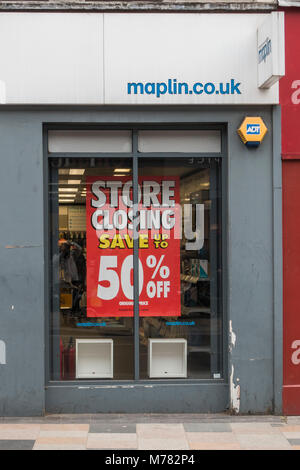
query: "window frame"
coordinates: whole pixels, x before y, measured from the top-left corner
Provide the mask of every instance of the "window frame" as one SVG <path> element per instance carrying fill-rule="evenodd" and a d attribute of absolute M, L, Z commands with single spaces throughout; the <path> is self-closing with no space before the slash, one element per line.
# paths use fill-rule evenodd
<path fill-rule="evenodd" d="M 226 220 L 227 208 L 226 190 L 227 184 L 226 172 L 227 154 L 227 126 L 223 124 L 170 124 L 166 125 L 148 124 L 140 125 L 118 124 L 77 124 L 62 123 L 58 124 L 43 124 L 44 177 L 45 251 L 45 331 L 46 357 L 45 376 L 46 386 L 53 386 L 78 385 L 83 386 L 108 384 L 107 379 L 99 379 L 91 380 L 77 379 L 73 381 L 51 380 L 51 322 L 50 318 L 51 312 L 51 290 L 50 286 L 52 266 L 51 259 L 50 213 L 50 200 L 48 191 L 50 180 L 50 173 L 49 168 L 51 159 L 74 159 L 78 158 L 93 161 L 93 159 L 104 158 L 131 158 L 133 165 L 133 210 L 137 211 L 138 190 L 137 186 L 138 176 L 138 164 L 140 158 L 144 159 L 181 158 L 205 160 L 210 159 L 216 162 L 222 162 L 219 182 L 221 186 L 222 196 L 220 211 L 221 218 L 222 236 L 220 251 L 221 255 L 221 273 L 219 281 L 221 287 L 222 329 L 220 334 L 222 341 L 221 349 L 223 374 L 221 378 L 201 379 L 188 378 L 184 379 L 139 379 L 139 322 L 138 263 L 138 239 L 134 240 L 133 250 L 134 284 L 134 378 L 130 380 L 118 380 L 110 379 L 108 383 L 112 385 L 137 384 L 150 384 L 154 382 L 158 384 L 211 384 L 228 382 L 228 374 L 227 370 L 228 358 L 226 353 L 228 340 L 227 315 L 226 280 L 227 254 L 226 250 L 227 228 Z M 76 152 L 63 153 L 59 152 L 52 153 L 48 151 L 48 130 L 128 130 L 132 132 L 132 152 L 117 153 L 97 152 L 90 153 Z M 221 151 L 212 153 L 206 152 L 138 152 L 138 130 L 220 130 L 221 146 Z"/>

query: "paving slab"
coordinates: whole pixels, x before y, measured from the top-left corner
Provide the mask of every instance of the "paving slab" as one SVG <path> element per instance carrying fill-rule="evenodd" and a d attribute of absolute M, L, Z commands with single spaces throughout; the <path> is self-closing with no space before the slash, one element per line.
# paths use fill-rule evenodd
<path fill-rule="evenodd" d="M 283 436 L 287 439 L 300 439 L 300 432 L 286 432 L 283 430 L 282 432 Z"/>
<path fill-rule="evenodd" d="M 41 432 L 49 431 L 56 432 L 54 431 L 66 432 L 70 432 L 74 431 L 79 432 L 77 431 L 85 432 L 89 432 L 90 425 L 87 423 L 77 423 L 79 424 L 73 423 L 63 423 L 55 424 L 51 423 L 47 423 L 45 424 L 41 424 L 40 429 Z"/>
<path fill-rule="evenodd" d="M 94 422 L 90 424 L 90 426 L 89 433 L 136 433 L 136 424 L 131 423 L 127 424 L 121 423 L 97 423 Z"/>
<path fill-rule="evenodd" d="M 34 440 L 0 440 L 0 450 L 32 450 L 35 442 Z"/>
<path fill-rule="evenodd" d="M 298 425 L 300 425 L 300 416 L 291 416 L 287 417 L 287 424 Z"/>
<path fill-rule="evenodd" d="M 153 438 L 155 437 L 150 438 L 138 437 L 138 449 L 141 450 L 188 450 L 189 446 L 186 438 L 163 438 L 165 439 L 159 438 Z"/>
<path fill-rule="evenodd" d="M 295 439 L 291 438 L 293 439 L 287 439 L 289 443 L 293 446 L 300 446 L 300 439 Z"/>
<path fill-rule="evenodd" d="M 40 431 L 39 438 L 59 438 L 57 439 L 64 438 L 81 438 L 86 439 L 89 432 L 85 431 L 59 431 L 55 430 L 57 431 Z"/>
<path fill-rule="evenodd" d="M 44 444 L 35 444 L 32 450 L 37 451 L 48 451 L 52 450 L 57 451 L 76 451 L 80 450 L 80 451 L 84 450 L 85 451 L 86 450 L 86 446 L 75 445 L 71 444 Z"/>
<path fill-rule="evenodd" d="M 238 443 L 229 443 L 225 444 L 221 443 L 195 443 L 190 445 L 190 450 L 217 450 L 215 451 L 222 450 L 242 450 L 241 445 Z"/>
<path fill-rule="evenodd" d="M 157 439 L 163 439 L 161 440 L 170 439 L 175 439 L 177 440 L 181 438 L 185 438 L 185 432 L 184 427 L 182 423 L 151 423 L 143 424 L 139 423 L 136 427 L 136 431 L 139 438 L 148 439 L 146 438 Z"/>
<path fill-rule="evenodd" d="M 300 425 L 288 425 L 288 424 L 284 426 L 282 430 L 284 432 L 296 432 L 300 433 Z"/>
<path fill-rule="evenodd" d="M 35 440 L 38 438 L 40 430 L 40 424 L 24 424 L 16 423 L 14 424 L 10 423 L 8 424 L 0 424 L 0 440 Z"/>
<path fill-rule="evenodd" d="M 231 430 L 236 433 L 249 434 L 280 434 L 282 428 L 271 426 L 270 423 L 261 423 L 257 422 L 253 423 L 254 422 L 248 423 L 236 423 L 236 422 L 230 424 Z"/>
<path fill-rule="evenodd" d="M 106 433 L 93 433 L 88 435 L 87 444 L 87 449 L 131 449 L 137 449 L 138 446 L 136 434 L 122 433 L 116 433 L 112 434 Z"/>
<path fill-rule="evenodd" d="M 65 446 L 82 446 L 86 447 L 87 439 L 87 435 L 85 436 L 78 437 L 68 436 L 42 436 L 37 439 L 35 443 L 35 446 L 43 445 L 50 446 L 58 446 L 56 445 Z"/>
<path fill-rule="evenodd" d="M 253 434 L 241 434 L 236 434 L 237 439 L 241 446 L 243 450 L 291 450 L 292 447 L 287 440 L 282 435 L 278 434 L 279 435 L 271 434 L 273 435 L 267 434 L 261 434 L 257 435 L 252 433 Z"/>
<path fill-rule="evenodd" d="M 208 432 L 187 432 L 186 434 L 188 442 L 191 448 L 195 449 L 195 446 L 206 444 L 213 444 L 217 446 L 225 444 L 239 444 L 238 440 L 236 436 L 233 432 L 214 432 L 216 433 Z"/>
<path fill-rule="evenodd" d="M 229 423 L 183 423 L 184 428 L 186 432 L 233 432 Z"/>

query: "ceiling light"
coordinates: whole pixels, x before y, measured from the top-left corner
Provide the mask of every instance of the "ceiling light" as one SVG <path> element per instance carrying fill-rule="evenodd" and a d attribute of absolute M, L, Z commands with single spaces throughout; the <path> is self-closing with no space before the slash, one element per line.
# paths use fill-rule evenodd
<path fill-rule="evenodd" d="M 122 168 L 118 169 L 114 169 L 114 172 L 119 173 L 119 172 L 123 173 L 127 173 L 131 172 L 131 169 L 125 168 L 122 169 Z"/>
<path fill-rule="evenodd" d="M 59 199 L 59 203 L 63 203 L 74 202 L 74 199 L 62 199 L 64 200 Z"/>
<path fill-rule="evenodd" d="M 80 185 L 81 181 L 82 180 L 68 180 L 68 184 L 74 185 L 78 185 L 76 184 Z"/>
<path fill-rule="evenodd" d="M 69 193 L 71 192 L 76 193 L 78 188 L 74 187 L 76 188 L 72 187 L 74 188 L 59 188 L 59 192 L 69 192 Z"/>
<path fill-rule="evenodd" d="M 69 173 L 69 169 L 59 169 L 59 175 L 68 175 Z"/>
<path fill-rule="evenodd" d="M 85 170 L 86 169 L 70 169 L 70 170 L 69 174 L 72 175 L 80 175 L 84 174 Z"/>

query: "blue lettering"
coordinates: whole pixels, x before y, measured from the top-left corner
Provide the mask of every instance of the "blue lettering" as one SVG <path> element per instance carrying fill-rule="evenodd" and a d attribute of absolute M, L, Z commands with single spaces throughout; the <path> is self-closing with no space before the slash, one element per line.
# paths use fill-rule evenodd
<path fill-rule="evenodd" d="M 145 93 L 148 94 L 155 94 L 155 83 L 146 83 L 145 86 Z M 150 86 L 150 90 L 149 88 Z"/>
<path fill-rule="evenodd" d="M 224 83 L 220 83 L 219 86 L 219 90 L 221 94 L 229 94 L 230 92 L 230 84 L 227 82 L 225 85 L 226 85 L 226 89 L 224 90 Z"/>
<path fill-rule="evenodd" d="M 209 82 L 204 85 L 204 90 L 206 94 L 213 94 L 215 91 L 215 85 L 213 83 Z"/>
<path fill-rule="evenodd" d="M 157 98 L 161 97 L 159 96 L 166 93 L 167 91 L 167 87 L 166 83 L 162 82 L 160 82 L 156 84 L 156 94 Z"/>
<path fill-rule="evenodd" d="M 202 94 L 203 92 L 203 84 L 199 82 L 196 82 L 193 86 L 193 92 L 196 94 Z"/>
<path fill-rule="evenodd" d="M 188 83 L 182 82 L 184 83 L 179 82 L 181 83 L 178 83 L 178 93 L 181 94 L 182 94 L 182 89 L 184 86 L 184 93 L 187 94 L 189 93 L 189 88 L 187 84 Z"/>
<path fill-rule="evenodd" d="M 240 92 L 239 87 L 241 84 L 242 83 L 238 83 L 234 84 L 235 80 L 233 79 L 231 79 L 231 94 L 234 94 L 236 92 L 237 94 L 241 94 L 241 90 Z"/>
<path fill-rule="evenodd" d="M 172 80 L 170 79 L 168 79 L 168 93 L 172 95 L 173 94 L 172 89 Z"/>
<path fill-rule="evenodd" d="M 259 47 L 258 51 L 259 59 L 259 63 L 263 62 L 262 61 L 266 62 L 266 60 L 267 56 L 271 54 L 272 50 L 272 44 L 271 39 L 267 38 L 266 39 Z"/>
<path fill-rule="evenodd" d="M 127 88 L 128 95 L 129 94 L 131 94 L 131 91 L 133 87 L 134 94 L 138 94 L 138 88 L 140 89 L 139 93 L 142 94 L 144 93 L 144 87 L 142 83 L 137 83 L 131 82 L 133 83 L 128 83 Z"/>
<path fill-rule="evenodd" d="M 226 83 L 222 82 L 217 83 L 209 82 L 205 83 L 195 82 L 189 88 L 189 84 L 185 82 L 177 82 L 177 79 L 169 79 L 165 82 L 148 82 L 144 83 L 140 82 L 131 82 L 127 83 L 127 92 L 129 95 L 133 94 L 137 95 L 138 94 L 143 95 L 144 93 L 148 95 L 154 95 L 158 98 L 163 95 L 167 94 L 171 95 L 182 94 L 186 95 L 191 94 L 200 95 L 204 93 L 208 95 L 216 94 L 216 95 L 220 94 L 224 95 L 231 94 L 240 94 L 242 93 L 240 89 L 241 83 L 237 82 L 233 79 Z"/>

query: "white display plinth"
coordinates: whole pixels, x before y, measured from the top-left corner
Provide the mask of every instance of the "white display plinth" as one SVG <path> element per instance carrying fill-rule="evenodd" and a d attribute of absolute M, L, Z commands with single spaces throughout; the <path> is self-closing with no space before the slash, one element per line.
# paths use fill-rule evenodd
<path fill-rule="evenodd" d="M 176 378 L 180 377 L 184 378 L 187 377 L 187 340 L 180 338 L 172 339 L 166 338 L 168 339 L 148 339 L 148 374 L 150 378 L 156 378 L 169 377 Z"/>
<path fill-rule="evenodd" d="M 113 339 L 76 339 L 76 378 L 113 378 Z"/>

